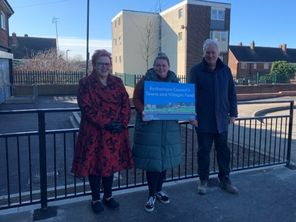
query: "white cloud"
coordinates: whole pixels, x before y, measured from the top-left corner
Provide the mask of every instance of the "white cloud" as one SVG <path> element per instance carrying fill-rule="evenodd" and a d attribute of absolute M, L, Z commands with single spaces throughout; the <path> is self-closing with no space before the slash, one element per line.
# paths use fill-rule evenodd
<path fill-rule="evenodd" d="M 59 50 L 65 53 L 67 51 L 65 50 L 70 50 L 68 53 L 69 58 L 72 58 L 76 56 L 80 56 L 85 59 L 86 59 L 86 39 L 82 39 L 74 37 L 59 37 L 58 40 Z M 105 49 L 110 52 L 112 52 L 112 41 L 110 40 L 100 40 L 90 39 L 89 42 L 89 53 L 90 59 L 95 50 L 100 49 Z"/>

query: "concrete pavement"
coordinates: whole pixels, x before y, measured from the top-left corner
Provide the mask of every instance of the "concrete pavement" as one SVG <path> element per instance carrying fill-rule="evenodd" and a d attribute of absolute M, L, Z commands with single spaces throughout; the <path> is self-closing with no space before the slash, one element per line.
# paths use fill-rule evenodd
<path fill-rule="evenodd" d="M 147 187 L 123 192 L 115 192 L 114 195 L 121 205 L 119 210 L 113 211 L 106 209 L 101 215 L 94 215 L 90 207 L 90 197 L 85 197 L 88 199 L 72 199 L 62 202 L 57 202 L 49 203 L 57 205 L 57 216 L 39 221 L 44 222 L 87 222 L 100 221 L 117 222 L 121 221 L 134 222 L 162 221 L 183 222 L 218 222 L 276 222 L 280 221 L 287 222 L 296 222 L 296 204 L 295 200 L 296 188 L 296 175 L 294 171 L 282 166 L 271 168 L 233 174 L 232 179 L 233 183 L 238 187 L 240 191 L 239 195 L 233 195 L 223 192 L 217 185 L 216 179 L 211 179 L 211 183 L 207 194 L 203 196 L 197 195 L 197 179 L 190 180 L 183 182 L 177 182 L 166 184 L 164 188 L 170 196 L 171 204 L 165 205 L 157 202 L 155 210 L 151 213 L 145 212 L 143 207 L 147 197 Z M 17 210 L 15 209 L 0 211 L 0 222 L 28 222 L 33 220 L 33 209 L 28 209 L 23 212 L 12 212 Z"/>

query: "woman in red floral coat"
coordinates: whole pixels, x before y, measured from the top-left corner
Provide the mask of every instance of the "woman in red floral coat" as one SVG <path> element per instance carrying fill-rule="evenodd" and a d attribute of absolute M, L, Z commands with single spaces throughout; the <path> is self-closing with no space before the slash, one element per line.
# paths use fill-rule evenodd
<path fill-rule="evenodd" d="M 130 109 L 129 98 L 121 79 L 115 76 L 111 75 L 112 62 L 110 53 L 105 50 L 96 50 L 92 57 L 93 72 L 90 75 L 80 80 L 77 99 L 81 112 L 81 117 L 80 128 L 72 166 L 72 171 L 76 177 L 88 177 L 92 193 L 92 201 L 91 205 L 94 213 L 101 213 L 104 209 L 100 199 L 100 185 L 102 180 L 104 191 L 103 202 L 108 208 L 115 209 L 119 207 L 119 203 L 112 198 L 112 191 L 113 177 L 114 173 L 133 166 L 127 126 L 130 118 Z"/>

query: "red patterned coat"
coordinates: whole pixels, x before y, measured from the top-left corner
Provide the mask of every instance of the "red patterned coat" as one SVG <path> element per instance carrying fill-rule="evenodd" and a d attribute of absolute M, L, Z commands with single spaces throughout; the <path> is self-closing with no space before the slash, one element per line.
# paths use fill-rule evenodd
<path fill-rule="evenodd" d="M 107 86 L 105 86 L 96 78 L 94 72 L 92 74 L 80 80 L 77 100 L 78 98 L 78 104 L 81 110 L 81 117 L 80 128 L 73 160 L 72 171 L 75 176 L 82 177 L 88 176 L 90 174 L 100 176 L 109 176 L 114 173 L 127 168 L 131 168 L 133 164 L 129 141 L 129 137 L 127 128 L 124 130 L 120 133 L 114 134 L 104 129 L 104 126 L 112 120 L 117 120 L 122 122 L 127 127 L 130 117 L 130 107 L 128 95 L 122 82 L 121 79 L 112 75 L 109 75 L 107 81 Z"/>

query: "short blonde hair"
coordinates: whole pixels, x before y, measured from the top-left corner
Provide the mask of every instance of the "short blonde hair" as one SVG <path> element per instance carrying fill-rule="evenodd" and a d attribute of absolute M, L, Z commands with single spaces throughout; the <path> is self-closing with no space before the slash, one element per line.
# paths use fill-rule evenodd
<path fill-rule="evenodd" d="M 108 56 L 112 65 L 112 61 L 111 52 L 110 54 L 107 50 L 103 49 L 100 49 L 102 50 L 96 50 L 92 56 L 91 62 L 92 60 L 92 65 L 95 66 L 95 64 L 96 60 L 100 57 L 106 56 L 107 58 Z"/>

